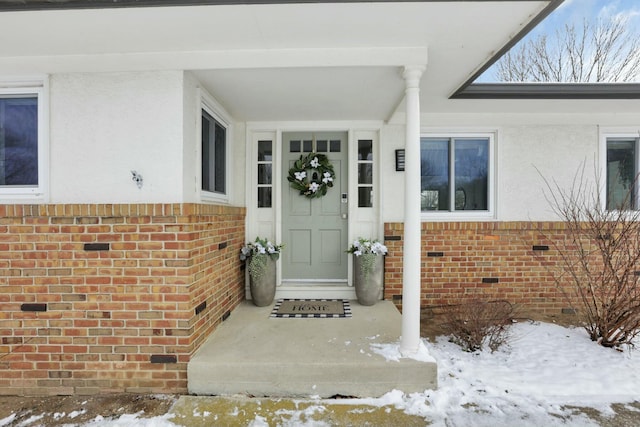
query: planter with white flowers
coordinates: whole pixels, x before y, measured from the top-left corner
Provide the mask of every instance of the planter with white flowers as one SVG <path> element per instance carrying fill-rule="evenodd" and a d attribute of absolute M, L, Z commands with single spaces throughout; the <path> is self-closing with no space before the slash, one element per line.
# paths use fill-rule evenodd
<path fill-rule="evenodd" d="M 254 304 L 260 307 L 270 305 L 274 300 L 276 289 L 276 264 L 283 246 L 274 244 L 265 238 L 262 239 L 258 237 L 255 241 L 247 244 L 241 248 L 240 259 L 247 262 L 250 279 L 250 287 L 251 297 Z"/>
<path fill-rule="evenodd" d="M 384 282 L 384 257 L 387 253 L 387 247 L 383 244 L 376 240 L 358 238 L 346 252 L 353 253 L 353 280 L 358 302 L 362 305 L 369 306 L 373 305 L 383 298 Z"/>

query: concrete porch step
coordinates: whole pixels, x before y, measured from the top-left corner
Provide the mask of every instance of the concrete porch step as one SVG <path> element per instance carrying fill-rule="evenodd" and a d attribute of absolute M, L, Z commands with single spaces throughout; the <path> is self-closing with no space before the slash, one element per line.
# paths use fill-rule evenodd
<path fill-rule="evenodd" d="M 410 393 L 437 388 L 437 372 L 435 363 L 406 359 L 390 361 L 372 351 L 371 345 L 398 343 L 401 331 L 401 315 L 390 301 L 382 301 L 371 307 L 360 306 L 356 301 L 351 301 L 353 317 L 344 319 L 294 319 L 270 318 L 271 307 L 255 307 L 249 302 L 242 303 L 199 349 L 188 365 L 188 387 L 190 393 L 201 395 L 219 395 L 246 394 L 254 396 L 293 397 L 318 396 L 324 398 L 338 395 L 364 397 L 378 397 L 394 389 Z"/>

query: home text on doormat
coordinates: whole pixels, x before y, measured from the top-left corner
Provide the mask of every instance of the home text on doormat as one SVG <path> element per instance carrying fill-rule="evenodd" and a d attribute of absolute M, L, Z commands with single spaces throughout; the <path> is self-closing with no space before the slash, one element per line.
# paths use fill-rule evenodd
<path fill-rule="evenodd" d="M 276 303 L 270 317 L 277 318 L 346 318 L 351 317 L 351 309 L 348 300 L 326 299 L 279 299 Z"/>

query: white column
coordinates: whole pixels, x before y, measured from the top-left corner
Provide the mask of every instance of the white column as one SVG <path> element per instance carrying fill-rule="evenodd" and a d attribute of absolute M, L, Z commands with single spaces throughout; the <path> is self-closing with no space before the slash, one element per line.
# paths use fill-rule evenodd
<path fill-rule="evenodd" d="M 421 188 L 420 171 L 420 98 L 419 89 L 420 79 L 424 71 L 424 66 L 405 67 L 403 76 L 405 80 L 406 89 L 405 93 L 406 111 L 405 159 L 404 224 L 403 271 L 402 328 L 400 350 L 403 355 L 414 354 L 419 349 L 420 341 L 420 299 L 421 247 L 420 192 Z"/>

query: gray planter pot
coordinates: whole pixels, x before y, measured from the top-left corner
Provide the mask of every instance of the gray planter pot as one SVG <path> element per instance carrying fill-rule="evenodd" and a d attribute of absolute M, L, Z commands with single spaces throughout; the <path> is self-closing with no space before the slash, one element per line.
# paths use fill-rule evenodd
<path fill-rule="evenodd" d="M 383 298 L 384 280 L 384 256 L 379 255 L 367 254 L 368 255 L 354 256 L 353 261 L 353 275 L 354 285 L 358 302 L 362 305 L 369 306 L 373 305 Z M 370 269 L 363 270 L 363 264 L 370 267 Z"/>
<path fill-rule="evenodd" d="M 269 305 L 273 302 L 276 290 L 276 261 L 266 255 L 266 264 L 261 276 L 255 279 L 250 273 L 250 290 L 253 303 L 257 306 L 261 307 Z M 255 257 L 250 258 L 249 263 L 255 262 Z"/>

